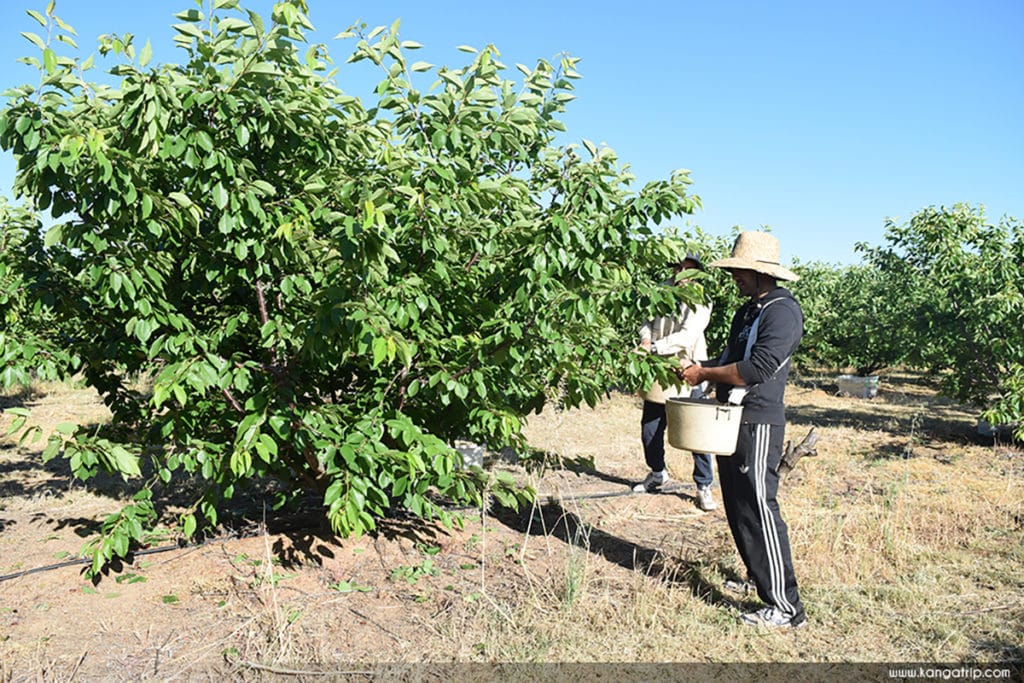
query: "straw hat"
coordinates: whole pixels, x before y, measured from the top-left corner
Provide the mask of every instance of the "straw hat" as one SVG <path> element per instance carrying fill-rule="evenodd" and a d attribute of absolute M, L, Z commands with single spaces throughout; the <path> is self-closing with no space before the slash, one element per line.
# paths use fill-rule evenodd
<path fill-rule="evenodd" d="M 799 276 L 779 264 L 779 247 L 778 240 L 771 234 L 760 232 L 740 232 L 734 244 L 731 257 L 717 260 L 711 263 L 711 267 L 742 269 L 746 269 L 765 274 L 780 280 L 797 281 Z"/>

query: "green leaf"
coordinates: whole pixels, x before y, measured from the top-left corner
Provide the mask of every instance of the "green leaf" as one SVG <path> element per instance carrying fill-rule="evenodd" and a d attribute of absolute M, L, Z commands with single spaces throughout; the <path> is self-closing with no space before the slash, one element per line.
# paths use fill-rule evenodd
<path fill-rule="evenodd" d="M 63 441 L 59 438 L 53 435 L 48 441 L 46 446 L 41 456 L 41 458 L 44 463 L 48 462 L 58 455 L 63 445 Z"/>
<path fill-rule="evenodd" d="M 63 237 L 63 226 L 60 224 L 55 224 L 46 231 L 44 238 L 44 246 L 51 247 L 61 242 Z"/>
<path fill-rule="evenodd" d="M 45 17 L 37 11 L 33 10 L 26 10 L 26 13 L 33 18 L 42 26 L 45 28 L 47 24 Z"/>
<path fill-rule="evenodd" d="M 198 22 L 204 20 L 204 16 L 198 9 L 191 9 L 180 12 L 173 15 L 174 17 L 183 21 L 194 22 Z"/>
<path fill-rule="evenodd" d="M 212 192 L 212 196 L 215 205 L 219 210 L 223 210 L 227 206 L 229 197 L 227 192 L 222 184 L 218 182 L 218 183 L 214 185 Z"/>
<path fill-rule="evenodd" d="M 147 578 L 138 574 L 130 573 L 126 573 L 126 574 L 116 577 L 115 581 L 119 584 L 124 583 L 130 584 L 146 582 Z"/>
<path fill-rule="evenodd" d="M 251 23 L 258 35 L 263 35 L 265 32 L 264 24 L 261 16 L 257 12 L 247 9 L 246 11 Z"/>
<path fill-rule="evenodd" d="M 231 17 L 220 19 L 217 24 L 218 31 L 233 32 L 243 31 L 247 29 L 251 28 L 249 24 L 237 18 Z"/>
<path fill-rule="evenodd" d="M 204 130 L 199 130 L 194 137 L 197 145 L 205 152 L 210 153 L 214 151 L 214 146 L 212 138 L 208 132 Z"/>
<path fill-rule="evenodd" d="M 282 76 L 283 74 L 277 66 L 271 63 L 265 62 L 257 62 L 246 69 L 248 73 L 272 75 L 273 76 Z"/>
<path fill-rule="evenodd" d="M 133 476 L 141 476 L 141 472 L 139 462 L 139 458 L 120 446 L 115 446 L 111 449 L 109 454 L 117 471 L 126 477 Z"/>
<path fill-rule="evenodd" d="M 172 25 L 172 28 L 182 35 L 198 39 L 199 40 L 203 40 L 204 36 L 203 31 L 191 23 L 185 23 L 183 24 L 176 24 Z"/>
<path fill-rule="evenodd" d="M 150 61 L 152 57 L 152 47 L 150 41 L 148 38 L 138 57 L 139 66 L 144 68 Z"/>
<path fill-rule="evenodd" d="M 48 74 L 52 74 L 57 68 L 57 60 L 56 53 L 51 48 L 47 47 L 43 52 L 43 64 L 45 69 Z"/>
<path fill-rule="evenodd" d="M 387 356 L 388 346 L 388 339 L 381 337 L 375 337 L 372 344 L 373 358 L 373 366 L 378 366 L 384 361 Z"/>
<path fill-rule="evenodd" d="M 38 48 L 41 50 L 46 50 L 47 48 L 45 43 L 37 34 L 30 32 L 22 32 L 21 35 L 31 42 Z"/>

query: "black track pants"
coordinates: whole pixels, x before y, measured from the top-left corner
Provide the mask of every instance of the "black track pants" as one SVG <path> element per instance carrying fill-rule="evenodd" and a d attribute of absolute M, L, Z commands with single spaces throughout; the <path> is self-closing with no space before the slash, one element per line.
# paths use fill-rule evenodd
<path fill-rule="evenodd" d="M 778 467 L 782 456 L 784 425 L 742 424 L 740 428 L 736 454 L 729 456 L 719 456 L 717 460 L 724 507 L 736 546 L 761 599 L 790 617 L 803 613 L 792 562 L 787 526 L 782 518 L 776 498 L 779 484 Z"/>

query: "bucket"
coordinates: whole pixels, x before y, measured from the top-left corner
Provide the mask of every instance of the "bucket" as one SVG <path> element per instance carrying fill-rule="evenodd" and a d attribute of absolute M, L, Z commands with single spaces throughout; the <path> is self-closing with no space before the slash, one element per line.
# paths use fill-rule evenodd
<path fill-rule="evenodd" d="M 873 376 L 839 375 L 836 379 L 838 390 L 840 394 L 861 398 L 873 398 L 877 395 L 879 383 L 879 376 Z"/>
<path fill-rule="evenodd" d="M 638 394 L 642 400 L 655 403 L 665 403 L 666 399 L 665 393 L 662 387 L 655 383 L 651 388 L 646 391 L 639 391 Z"/>
<path fill-rule="evenodd" d="M 705 453 L 721 455 L 731 455 L 735 452 L 742 413 L 742 406 L 719 403 L 707 400 L 682 397 L 671 397 L 666 401 L 667 435 L 669 444 L 675 448 L 686 450 L 697 453 Z"/>
<path fill-rule="evenodd" d="M 684 395 L 689 395 L 690 389 L 685 383 L 680 384 L 674 383 L 664 387 L 655 382 L 647 391 L 637 391 L 640 398 L 648 402 L 664 404 L 669 397 Z"/>
<path fill-rule="evenodd" d="M 461 455 L 463 463 L 463 467 L 468 469 L 473 466 L 483 467 L 485 452 L 485 447 L 470 441 L 462 440 L 456 440 L 454 444 L 454 449 Z"/>

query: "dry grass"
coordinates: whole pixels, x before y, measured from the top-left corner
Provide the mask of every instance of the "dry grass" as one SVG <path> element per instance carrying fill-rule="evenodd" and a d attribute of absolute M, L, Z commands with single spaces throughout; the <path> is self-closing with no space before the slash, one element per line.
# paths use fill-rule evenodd
<path fill-rule="evenodd" d="M 65 569 L 0 583 L 1 616 L 0 680 L 20 680 L 82 677 L 141 680 L 244 679 L 369 671 L 386 679 L 413 679 L 408 663 L 436 663 L 437 680 L 452 662 L 1008 662 L 1020 678 L 1024 656 L 1024 542 L 1024 467 L 1020 450 L 978 441 L 971 412 L 938 398 L 914 376 L 884 380 L 879 397 L 870 401 L 838 397 L 827 378 L 805 377 L 789 390 L 790 438 L 799 439 L 813 425 L 820 434 L 817 458 L 805 459 L 784 483 L 780 494 L 810 626 L 795 632 L 752 631 L 737 624 L 736 615 L 757 605 L 722 592 L 722 584 L 739 566 L 723 514 L 695 509 L 688 456 L 676 452 L 670 464 L 680 483 L 662 495 L 619 495 L 645 471 L 638 437 L 639 405 L 634 398 L 617 394 L 593 409 L 546 413 L 531 419 L 527 435 L 534 446 L 557 453 L 568 467 L 538 475 L 508 466 L 543 494 L 533 510 L 493 517 L 469 512 L 463 530 L 432 530 L 398 521 L 385 525 L 377 537 L 343 541 L 305 531 L 268 531 L 250 538 L 225 539 L 126 569 L 147 579 L 131 586 L 106 580 L 95 595 L 82 593 L 81 580 Z M 43 564 L 72 528 L 112 507 L 108 493 L 67 483 L 66 472 L 40 467 L 31 447 L 0 446 L 0 465 L 6 470 L 0 534 L 1 574 Z M 102 420 L 102 410 L 86 391 L 50 388 L 24 400 L 42 420 Z M 72 641 L 60 624 L 73 619 L 80 637 Z M 71 591 L 58 611 L 51 595 Z"/>

